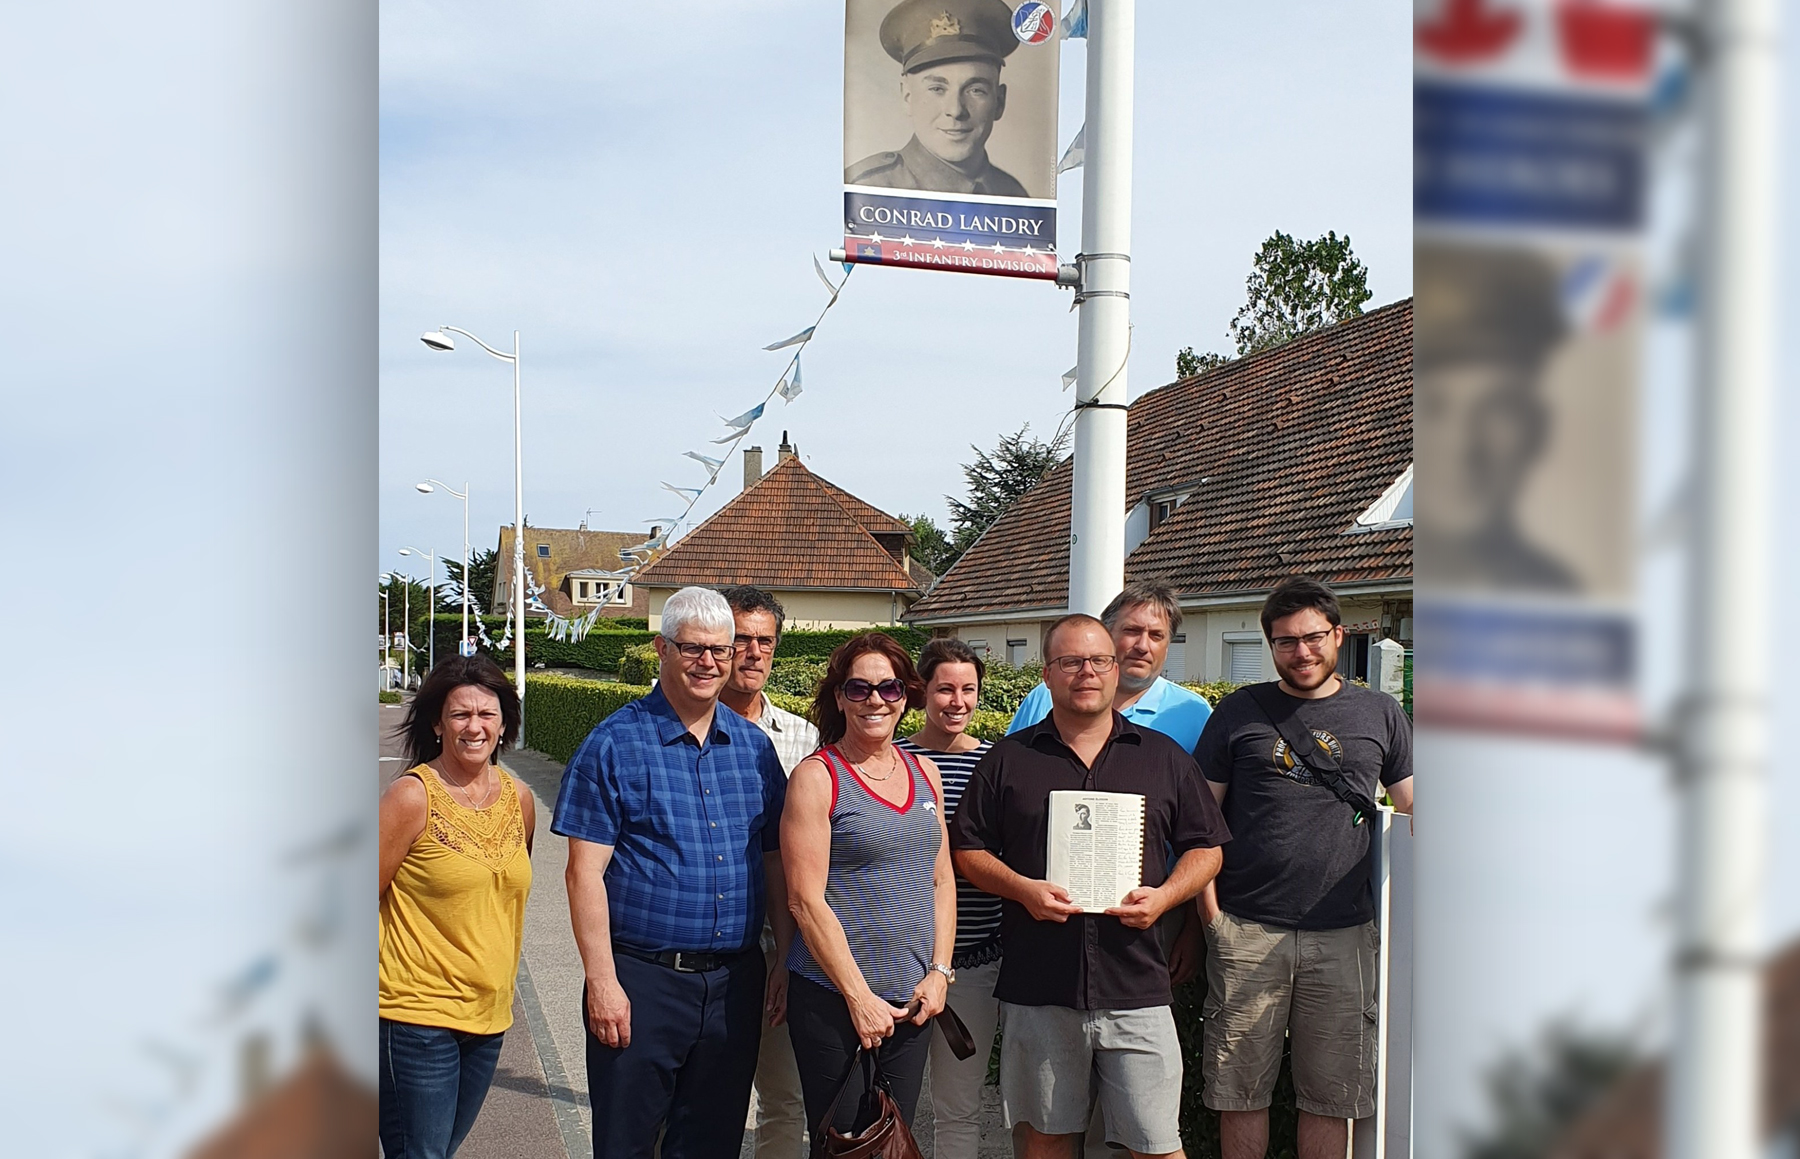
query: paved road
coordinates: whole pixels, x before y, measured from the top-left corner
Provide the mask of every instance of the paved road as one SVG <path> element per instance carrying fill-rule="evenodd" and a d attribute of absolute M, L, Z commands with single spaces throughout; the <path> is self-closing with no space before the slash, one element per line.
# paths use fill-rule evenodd
<path fill-rule="evenodd" d="M 549 826 L 563 765 L 541 754 L 523 750 L 505 757 L 503 767 L 534 791 L 539 815 L 533 850 L 533 889 L 527 904 L 520 978 L 515 998 L 513 1027 L 507 1032 L 495 1081 L 476 1125 L 458 1153 L 458 1159 L 587 1159 L 591 1154 L 591 1115 L 586 1096 L 585 1043 L 579 1006 L 583 972 L 570 927 L 564 876 L 567 840 L 550 832 Z M 1010 1139 L 1000 1122 L 996 1090 L 986 1088 L 980 1159 L 1011 1159 Z M 382 706 L 380 780 L 383 786 L 404 768 L 392 735 L 404 711 L 398 706 Z M 933 1159 L 929 1077 L 913 1127 L 924 1159 Z M 747 1131 L 741 1159 L 753 1159 L 753 1133 Z"/>

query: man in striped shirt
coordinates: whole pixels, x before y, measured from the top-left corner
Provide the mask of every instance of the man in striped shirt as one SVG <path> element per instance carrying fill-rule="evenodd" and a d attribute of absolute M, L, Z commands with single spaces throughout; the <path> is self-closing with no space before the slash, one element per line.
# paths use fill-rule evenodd
<path fill-rule="evenodd" d="M 770 592 L 744 584 L 721 592 L 734 613 L 736 653 L 720 696 L 721 702 L 762 730 L 774 746 L 784 773 L 791 775 L 796 765 L 819 748 L 818 730 L 811 722 L 774 704 L 765 690 L 786 613 Z M 804 1153 L 805 1118 L 802 1091 L 786 1023 L 771 1026 L 765 1010 L 755 1078 L 755 1159 L 801 1159 Z M 784 947 L 778 955 L 771 926 L 765 923 L 761 942 L 770 976 L 786 974 Z M 773 986 L 785 989 L 779 980 Z"/>

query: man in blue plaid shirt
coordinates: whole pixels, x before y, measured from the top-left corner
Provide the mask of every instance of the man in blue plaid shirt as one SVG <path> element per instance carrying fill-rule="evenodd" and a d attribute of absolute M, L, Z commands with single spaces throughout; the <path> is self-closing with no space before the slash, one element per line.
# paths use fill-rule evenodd
<path fill-rule="evenodd" d="M 566 878 L 575 937 L 584 963 L 587 1065 L 596 1159 L 649 1159 L 661 1130 L 663 1159 L 735 1159 L 741 1144 L 760 1041 L 766 982 L 759 938 L 766 912 L 784 956 L 793 931 L 777 842 L 786 778 L 772 744 L 760 729 L 717 702 L 735 649 L 733 613 L 724 598 L 710 589 L 688 587 L 669 597 L 655 644 L 661 665 L 658 688 L 598 724 L 566 767 L 551 828 L 570 839 Z"/>

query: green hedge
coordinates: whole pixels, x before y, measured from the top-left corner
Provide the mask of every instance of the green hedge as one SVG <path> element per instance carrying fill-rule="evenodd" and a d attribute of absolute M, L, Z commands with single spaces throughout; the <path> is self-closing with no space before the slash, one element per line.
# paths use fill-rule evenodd
<path fill-rule="evenodd" d="M 930 638 L 928 633 L 906 626 L 893 626 L 870 629 L 838 629 L 824 630 L 794 629 L 783 633 L 776 649 L 776 658 L 809 657 L 822 660 L 828 658 L 837 647 L 852 637 L 868 630 L 878 631 L 893 636 L 915 657 Z"/>
<path fill-rule="evenodd" d="M 569 760 L 595 725 L 622 706 L 647 694 L 649 687 L 580 679 L 553 674 L 528 672 L 526 678 L 525 746 L 564 762 Z"/>
<path fill-rule="evenodd" d="M 650 685 L 658 678 L 660 662 L 653 644 L 633 644 L 624 650 L 617 669 L 619 680 L 624 683 Z"/>

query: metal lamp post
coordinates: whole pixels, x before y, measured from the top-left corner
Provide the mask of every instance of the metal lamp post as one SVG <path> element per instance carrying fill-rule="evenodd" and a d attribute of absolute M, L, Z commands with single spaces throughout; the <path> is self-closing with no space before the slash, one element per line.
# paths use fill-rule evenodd
<path fill-rule="evenodd" d="M 379 593 L 383 606 L 383 672 L 382 677 L 384 688 L 389 678 L 388 671 L 391 667 L 391 652 L 390 595 L 385 589 Z M 384 583 L 384 589 L 390 580 L 390 576 L 385 575 L 381 577 Z"/>
<path fill-rule="evenodd" d="M 430 566 L 430 601 L 428 607 L 428 672 L 435 667 L 435 626 L 434 621 L 436 601 L 435 569 L 437 558 L 433 553 L 414 548 L 401 548 L 398 553 L 403 556 L 414 555 L 428 559 Z"/>
<path fill-rule="evenodd" d="M 511 364 L 513 369 L 514 403 L 515 513 L 512 582 L 512 600 L 515 629 L 515 687 L 520 703 L 522 728 L 525 693 L 525 646 L 524 642 L 525 608 L 522 497 L 522 459 L 520 413 L 520 339 L 518 330 L 514 330 L 514 350 L 510 354 L 494 349 L 466 330 L 446 325 L 420 336 L 423 343 L 432 350 L 447 351 L 455 349 L 450 333 L 460 334 L 470 339 L 493 357 Z"/>
<path fill-rule="evenodd" d="M 425 494 L 434 494 L 434 487 L 440 487 L 448 494 L 463 501 L 464 511 L 463 531 L 464 530 L 462 586 L 462 621 L 459 642 L 459 655 L 467 654 L 470 639 L 469 628 L 470 601 L 469 592 L 470 547 L 468 530 L 469 518 L 469 488 L 465 481 L 463 492 L 459 492 L 437 479 L 429 479 L 415 485 L 418 491 Z"/>

